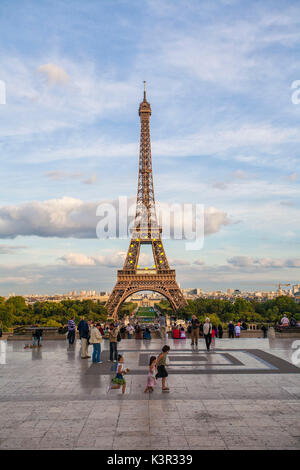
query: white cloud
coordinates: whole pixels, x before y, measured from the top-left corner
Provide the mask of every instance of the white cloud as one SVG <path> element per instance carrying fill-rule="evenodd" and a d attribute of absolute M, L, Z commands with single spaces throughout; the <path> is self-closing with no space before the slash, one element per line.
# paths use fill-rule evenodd
<path fill-rule="evenodd" d="M 96 183 L 97 181 L 97 176 L 94 174 L 84 179 L 81 179 L 85 177 L 84 176 L 82 172 L 70 172 L 58 170 L 54 171 L 46 172 L 46 176 L 50 179 L 56 181 L 63 181 L 69 179 L 80 179 L 83 184 L 92 185 Z"/>
<path fill-rule="evenodd" d="M 285 259 L 263 258 L 255 258 L 247 256 L 236 256 L 228 259 L 228 263 L 233 266 L 239 268 L 247 268 L 251 267 L 260 268 L 296 268 L 300 267 L 300 258 Z"/>
<path fill-rule="evenodd" d="M 136 82 L 119 81 L 110 73 L 101 74 L 95 67 L 95 63 L 88 60 L 77 63 L 66 57 L 54 57 L 52 63 L 37 66 L 35 60 L 30 60 L 16 56 L 6 56 L 2 55 L 0 59 L 1 78 L 7 85 L 7 106 L 3 110 L 5 118 L 0 130 L 0 136 L 25 136 L 33 138 L 36 134 L 50 133 L 65 128 L 75 128 L 79 125 L 91 123 L 98 116 L 107 116 L 111 112 L 125 113 L 130 102 L 132 109 L 136 100 Z M 42 72 L 47 79 L 46 82 L 40 79 Z M 60 62 L 60 67 L 56 66 L 54 62 Z M 67 87 L 56 86 L 67 83 Z M 38 73 L 33 72 L 38 69 Z M 68 69 L 68 74 L 64 71 Z"/>
<path fill-rule="evenodd" d="M 213 187 L 217 189 L 224 190 L 226 190 L 228 188 L 227 184 L 226 184 L 223 182 L 217 182 L 213 184 Z"/>
<path fill-rule="evenodd" d="M 67 264 L 75 266 L 93 266 L 96 264 L 94 259 L 91 257 L 78 253 L 69 253 L 60 258 L 60 259 L 66 263 Z"/>
<path fill-rule="evenodd" d="M 63 171 L 58 170 L 56 171 L 51 171 L 47 173 L 46 174 L 47 177 L 51 179 L 56 181 L 68 179 L 68 178 L 73 179 L 82 178 L 83 175 L 80 172 L 74 173 Z"/>
<path fill-rule="evenodd" d="M 240 170 L 236 170 L 233 174 L 232 176 L 235 178 L 240 179 L 245 179 L 247 176 L 245 172 L 246 171 Z"/>
<path fill-rule="evenodd" d="M 25 246 L 17 246 L 7 245 L 1 244 L 0 247 L 0 254 L 6 255 L 9 254 L 17 254 L 19 251 L 28 248 Z"/>
<path fill-rule="evenodd" d="M 112 268 L 118 268 L 122 267 L 126 256 L 126 251 L 117 251 L 104 255 L 89 256 L 79 253 L 69 253 L 61 257 L 60 260 L 69 265 L 76 266 L 102 266 Z M 139 259 L 139 263 L 143 266 L 148 265 L 152 262 L 152 257 L 146 253 L 140 253 Z"/>
<path fill-rule="evenodd" d="M 297 179 L 297 175 L 295 172 L 289 175 L 290 182 L 291 181 L 295 181 Z"/>
<path fill-rule="evenodd" d="M 79 238 L 96 238 L 96 226 L 101 219 L 95 215 L 100 202 L 85 202 L 79 199 L 64 197 L 60 199 L 52 199 L 42 202 L 34 201 L 12 206 L 0 206 L 0 238 L 14 238 L 19 235 L 28 236 L 36 235 L 42 237 L 57 237 L 66 238 L 70 237 Z M 204 217 L 204 232 L 206 236 L 217 232 L 224 226 L 231 223 L 226 213 L 213 207 L 205 208 Z M 119 210 L 118 201 L 102 201 L 102 203 L 108 203 L 116 212 L 116 226 L 118 235 L 118 212 Z M 128 208 L 133 204 L 134 198 L 128 198 Z M 174 233 L 174 228 L 171 223 L 171 234 Z"/>
<path fill-rule="evenodd" d="M 62 83 L 66 83 L 69 81 L 69 77 L 67 73 L 60 67 L 54 64 L 48 63 L 50 64 L 46 64 L 40 65 L 37 69 L 37 71 L 43 74 L 47 79 L 50 84 L 54 84 L 55 82 Z"/>
<path fill-rule="evenodd" d="M 198 259 L 194 261 L 193 264 L 199 266 L 204 266 L 205 264 L 205 263 L 202 259 Z"/>
<path fill-rule="evenodd" d="M 169 264 L 171 266 L 189 266 L 190 264 L 191 263 L 187 260 L 179 259 L 168 258 Z"/>
<path fill-rule="evenodd" d="M 95 184 L 97 181 L 97 176 L 94 174 L 88 178 L 84 180 L 83 181 L 84 184 L 91 185 Z"/>

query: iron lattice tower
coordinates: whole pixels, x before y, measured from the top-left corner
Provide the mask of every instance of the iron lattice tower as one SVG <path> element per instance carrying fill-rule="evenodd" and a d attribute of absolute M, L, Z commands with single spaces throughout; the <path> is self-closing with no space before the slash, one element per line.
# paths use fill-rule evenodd
<path fill-rule="evenodd" d="M 136 292 L 148 290 L 158 292 L 168 299 L 174 311 L 187 304 L 177 283 L 175 270 L 170 269 L 161 238 L 162 228 L 158 225 L 155 203 L 152 168 L 151 144 L 150 135 L 150 124 L 151 108 L 150 104 L 146 99 L 146 90 L 144 81 L 144 98 L 139 107 L 139 114 L 141 123 L 140 140 L 139 167 L 137 197 L 136 212 L 134 226 L 128 251 L 122 271 L 118 269 L 117 282 L 106 304 L 109 316 L 117 318 L 119 308 L 126 298 Z M 152 268 L 140 268 L 138 263 L 141 244 L 152 245 L 154 264 Z"/>

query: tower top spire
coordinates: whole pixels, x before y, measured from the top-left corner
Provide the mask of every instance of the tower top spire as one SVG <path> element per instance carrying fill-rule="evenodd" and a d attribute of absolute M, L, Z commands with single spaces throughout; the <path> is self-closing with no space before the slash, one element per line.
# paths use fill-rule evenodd
<path fill-rule="evenodd" d="M 144 85 L 144 96 L 143 100 L 140 104 L 139 109 L 139 115 L 142 116 L 150 116 L 151 114 L 151 107 L 149 102 L 147 101 L 146 96 L 146 81 L 143 81 Z"/>

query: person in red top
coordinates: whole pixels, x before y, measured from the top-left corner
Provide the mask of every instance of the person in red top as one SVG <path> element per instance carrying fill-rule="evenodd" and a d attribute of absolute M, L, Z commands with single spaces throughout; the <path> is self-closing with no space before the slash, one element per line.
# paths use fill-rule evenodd
<path fill-rule="evenodd" d="M 178 326 L 176 325 L 174 329 L 173 330 L 173 338 L 175 339 L 179 339 L 180 337 L 180 331 Z"/>
<path fill-rule="evenodd" d="M 212 327 L 211 338 L 212 338 L 211 343 L 211 347 L 215 347 L 215 339 L 216 335 L 214 327 Z"/>

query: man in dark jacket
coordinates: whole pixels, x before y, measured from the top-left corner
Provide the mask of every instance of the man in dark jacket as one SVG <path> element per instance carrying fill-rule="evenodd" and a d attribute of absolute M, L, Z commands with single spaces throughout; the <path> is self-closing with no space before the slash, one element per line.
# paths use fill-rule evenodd
<path fill-rule="evenodd" d="M 234 325 L 232 321 L 230 321 L 228 327 L 229 338 L 234 338 Z"/>
<path fill-rule="evenodd" d="M 200 323 L 195 314 L 192 316 L 191 325 L 191 345 L 194 345 L 194 342 L 197 346 L 198 345 L 199 331 Z"/>
<path fill-rule="evenodd" d="M 81 339 L 81 358 L 83 359 L 90 358 L 90 356 L 88 356 L 88 342 L 90 334 L 90 331 L 88 323 L 83 318 L 78 325 L 79 334 Z"/>

